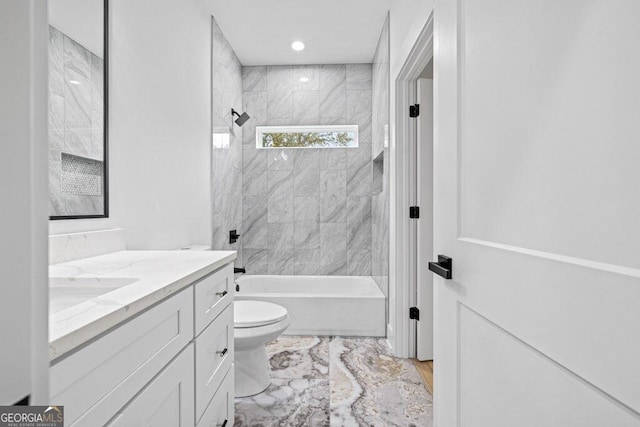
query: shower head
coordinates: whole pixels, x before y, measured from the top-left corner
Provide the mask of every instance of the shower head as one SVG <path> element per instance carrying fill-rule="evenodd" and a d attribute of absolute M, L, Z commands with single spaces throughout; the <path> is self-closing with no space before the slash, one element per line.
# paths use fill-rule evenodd
<path fill-rule="evenodd" d="M 232 117 L 235 116 L 239 117 L 235 120 L 236 124 L 241 127 L 250 117 L 246 112 L 241 113 L 243 114 L 239 114 L 233 109 L 231 110 L 232 114 Z"/>

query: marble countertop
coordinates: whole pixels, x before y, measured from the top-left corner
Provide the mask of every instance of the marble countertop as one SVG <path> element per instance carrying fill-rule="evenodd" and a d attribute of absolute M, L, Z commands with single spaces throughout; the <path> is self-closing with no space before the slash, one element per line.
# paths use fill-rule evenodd
<path fill-rule="evenodd" d="M 122 251 L 49 266 L 50 288 L 49 342 L 49 359 L 54 360 L 71 351 L 138 313 L 186 287 L 204 276 L 233 261 L 236 257 L 236 251 Z"/>

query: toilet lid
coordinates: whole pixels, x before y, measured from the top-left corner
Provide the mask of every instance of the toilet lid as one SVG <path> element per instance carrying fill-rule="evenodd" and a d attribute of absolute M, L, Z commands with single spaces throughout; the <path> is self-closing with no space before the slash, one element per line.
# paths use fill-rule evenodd
<path fill-rule="evenodd" d="M 234 301 L 234 328 L 246 328 L 263 326 L 279 322 L 287 316 L 287 310 L 283 307 L 279 305 L 262 301 Z"/>

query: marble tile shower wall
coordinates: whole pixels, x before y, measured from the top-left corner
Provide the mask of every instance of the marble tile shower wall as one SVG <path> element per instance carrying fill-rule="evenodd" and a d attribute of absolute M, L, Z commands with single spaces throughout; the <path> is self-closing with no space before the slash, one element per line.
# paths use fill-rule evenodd
<path fill-rule="evenodd" d="M 104 209 L 103 195 L 74 194 L 74 192 L 63 191 L 61 182 L 62 164 L 62 153 L 103 161 L 103 60 L 99 57 L 57 29 L 49 26 L 49 176 L 50 196 L 49 211 L 52 216 L 102 214 Z"/>
<path fill-rule="evenodd" d="M 216 22 L 212 17 L 212 127 L 226 127 L 230 129 L 230 143 L 228 148 L 212 148 L 212 248 L 218 250 L 239 250 L 239 242 L 229 244 L 229 231 L 236 229 L 240 235 L 244 234 L 242 228 L 242 141 L 243 129 L 234 124 L 231 115 L 231 109 L 241 110 L 242 106 L 242 65 Z M 237 264 L 242 264 L 240 252 Z"/>
<path fill-rule="evenodd" d="M 255 274 L 336 275 L 372 275 L 371 210 L 372 178 L 372 115 L 371 64 L 243 67 L 243 108 L 252 118 L 243 128 L 243 233 L 242 242 L 242 258 L 248 272 Z M 359 128 L 359 147 L 347 149 L 256 149 L 255 127 L 261 125 L 319 125 L 357 124 Z"/>
<path fill-rule="evenodd" d="M 385 127 L 388 127 L 389 119 L 389 22 L 388 16 L 381 33 L 372 65 L 373 115 L 373 141 L 374 151 L 373 156 L 377 156 L 382 149 L 383 153 L 382 162 L 374 162 L 374 189 L 372 199 L 372 238 L 375 243 L 372 249 L 372 275 L 385 296 L 388 297 L 389 242 L 389 213 L 390 209 L 389 198 L 389 160 L 388 149 L 385 145 Z"/>

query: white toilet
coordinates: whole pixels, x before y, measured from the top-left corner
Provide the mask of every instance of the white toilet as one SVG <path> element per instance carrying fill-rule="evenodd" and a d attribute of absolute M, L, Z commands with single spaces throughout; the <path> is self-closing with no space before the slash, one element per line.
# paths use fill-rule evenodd
<path fill-rule="evenodd" d="M 269 363 L 265 345 L 279 336 L 290 324 L 290 319 L 287 310 L 282 306 L 264 301 L 236 300 L 234 304 L 235 390 L 235 397 L 245 397 L 254 395 L 265 391 L 271 383 Z"/>

